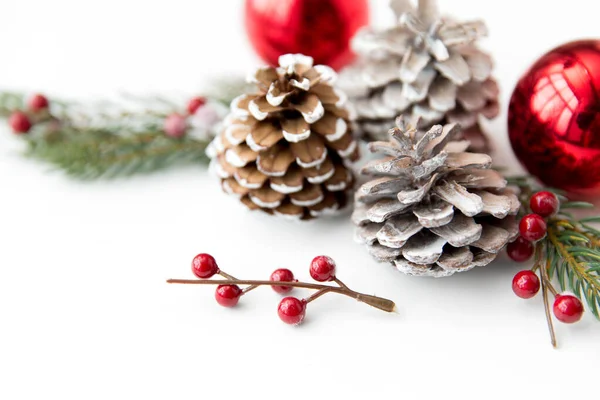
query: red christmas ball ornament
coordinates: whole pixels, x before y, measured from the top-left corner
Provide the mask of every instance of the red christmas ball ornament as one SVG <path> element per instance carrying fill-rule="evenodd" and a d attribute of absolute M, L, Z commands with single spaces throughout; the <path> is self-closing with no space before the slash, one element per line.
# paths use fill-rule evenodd
<path fill-rule="evenodd" d="M 584 40 L 570 43 L 557 48 L 542 56 L 525 74 L 518 83 L 511 99 L 508 120 L 509 137 L 516 156 L 531 174 L 537 177 L 547 185 L 560 188 L 581 195 L 600 195 L 600 40 Z"/>
<path fill-rule="evenodd" d="M 369 20 L 368 0 L 246 0 L 245 11 L 245 25 L 250 42 L 259 56 L 272 65 L 277 65 L 279 56 L 289 53 L 300 53 L 313 57 L 316 64 L 326 64 L 337 70 L 351 62 L 354 56 L 350 48 L 350 41 L 359 28 L 367 24 Z"/>

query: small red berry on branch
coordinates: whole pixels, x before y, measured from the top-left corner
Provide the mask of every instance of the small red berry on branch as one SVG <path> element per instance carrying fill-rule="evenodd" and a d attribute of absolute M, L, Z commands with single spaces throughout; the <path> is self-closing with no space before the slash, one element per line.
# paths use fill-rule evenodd
<path fill-rule="evenodd" d="M 581 301 L 575 296 L 568 294 L 561 294 L 556 296 L 553 306 L 553 312 L 556 318 L 561 322 L 570 324 L 577 322 L 582 318 L 584 311 L 583 305 Z"/>
<path fill-rule="evenodd" d="M 290 281 L 297 282 L 297 281 L 294 277 L 293 272 L 288 269 L 277 269 L 271 274 L 270 279 L 271 281 L 282 282 Z M 284 286 L 272 286 L 273 290 L 278 293 L 283 294 L 291 292 L 293 289 L 292 287 Z"/>
<path fill-rule="evenodd" d="M 507 245 L 507 253 L 510 258 L 514 261 L 519 262 L 523 262 L 529 260 L 532 256 L 534 252 L 534 245 L 529 241 L 520 236 L 515 240 L 515 241 Z"/>
<path fill-rule="evenodd" d="M 202 107 L 206 104 L 206 98 L 198 96 L 191 99 L 189 101 L 187 105 L 187 110 L 189 115 L 195 114 L 197 110 Z"/>
<path fill-rule="evenodd" d="M 528 299 L 533 297 L 539 292 L 540 288 L 540 281 L 537 275 L 533 271 L 529 270 L 525 270 L 517 273 L 513 279 L 512 286 L 514 293 L 519 297 L 524 299 Z"/>
<path fill-rule="evenodd" d="M 287 297 L 282 299 L 278 307 L 278 314 L 281 320 L 286 323 L 292 325 L 298 325 L 304 320 L 306 311 L 306 304 L 307 304 L 305 300 L 300 300 L 294 297 Z"/>
<path fill-rule="evenodd" d="M 173 113 L 166 117 L 164 124 L 164 130 L 166 135 L 175 138 L 180 138 L 184 136 L 187 130 L 187 121 L 185 117 L 177 113 Z"/>
<path fill-rule="evenodd" d="M 192 271 L 198 278 L 203 279 L 207 279 L 218 273 L 219 269 L 217 264 L 214 258 L 210 254 L 201 253 L 194 257 L 192 264 Z"/>
<path fill-rule="evenodd" d="M 28 116 L 24 112 L 20 111 L 14 111 L 10 116 L 8 122 L 12 130 L 16 134 L 24 134 L 28 132 L 32 128 L 32 124 Z"/>
<path fill-rule="evenodd" d="M 555 194 L 548 190 L 536 191 L 537 185 L 526 177 L 512 178 L 512 184 L 518 188 L 521 211 L 530 209 L 532 213 L 523 216 L 519 224 L 520 237 L 506 248 L 510 258 L 518 262 L 528 260 L 534 254 L 532 271 L 517 272 L 512 283 L 512 288 L 515 294 L 522 298 L 530 298 L 541 292 L 552 346 L 557 347 L 556 335 L 553 323 L 554 318 L 563 323 L 575 323 L 581 319 L 584 311 L 583 298 L 588 303 L 590 312 L 600 320 L 600 277 L 599 273 L 600 247 L 600 231 L 592 224 L 600 222 L 600 216 L 577 218 L 570 210 L 594 208 L 594 205 L 583 201 L 570 201 L 566 198 L 560 198 Z M 559 293 L 552 284 L 554 277 L 563 292 L 569 288 L 574 294 Z"/>
<path fill-rule="evenodd" d="M 550 217 L 556 214 L 559 210 L 560 204 L 559 200 L 555 194 L 551 192 L 547 191 L 541 191 L 536 193 L 531 197 L 530 202 L 530 207 L 532 211 L 540 216 L 545 218 Z"/>
<path fill-rule="evenodd" d="M 313 279 L 320 282 L 330 281 L 335 278 L 336 266 L 334 260 L 327 256 L 316 256 L 312 261 L 310 267 L 310 274 Z"/>
<path fill-rule="evenodd" d="M 393 301 L 379 297 L 356 292 L 348 287 L 335 276 L 335 263 L 331 258 L 324 256 L 316 257 L 311 263 L 309 271 L 315 280 L 322 281 L 333 281 L 336 285 L 328 285 L 300 282 L 294 278 L 294 274 L 289 269 L 277 269 L 271 275 L 269 280 L 244 280 L 238 279 L 220 270 L 214 258 L 208 254 L 202 253 L 193 258 L 192 265 L 192 271 L 200 280 L 170 279 L 166 283 L 183 284 L 218 285 L 215 294 L 216 302 L 225 307 L 233 307 L 238 304 L 241 297 L 251 291 L 261 286 L 270 286 L 278 293 L 287 293 L 294 288 L 303 288 L 317 291 L 304 300 L 293 297 L 287 297 L 282 299 L 278 307 L 278 314 L 281 320 L 287 324 L 298 325 L 304 320 L 307 304 L 328 293 L 335 293 L 347 296 L 386 312 L 394 312 L 396 307 Z M 220 275 L 226 279 L 214 280 L 207 279 L 216 274 Z M 243 290 L 240 285 L 248 285 Z"/>
<path fill-rule="evenodd" d="M 521 220 L 519 224 L 519 230 L 521 237 L 531 242 L 536 242 L 542 239 L 546 236 L 547 231 L 547 227 L 546 223 L 542 217 L 536 214 L 526 214 Z"/>
<path fill-rule="evenodd" d="M 216 300 L 222 307 L 234 307 L 238 302 L 243 293 L 239 286 L 235 285 L 220 285 L 216 288 L 215 295 Z"/>
<path fill-rule="evenodd" d="M 29 100 L 27 104 L 30 111 L 35 112 L 39 112 L 48 109 L 49 105 L 49 102 L 47 98 L 43 95 L 39 94 L 34 94 Z"/>

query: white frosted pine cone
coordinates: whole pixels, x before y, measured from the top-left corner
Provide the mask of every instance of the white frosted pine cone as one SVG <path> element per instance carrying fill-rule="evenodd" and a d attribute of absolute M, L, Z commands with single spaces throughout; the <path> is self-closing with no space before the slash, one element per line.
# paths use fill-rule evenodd
<path fill-rule="evenodd" d="M 417 8 L 408 0 L 392 0 L 392 8 L 396 14 L 398 23 L 391 28 L 379 31 L 367 28 L 359 32 L 353 40 L 353 48 L 359 55 L 357 63 L 343 71 L 338 84 L 349 96 L 357 111 L 357 123 L 363 135 L 372 140 L 385 140 L 388 127 L 392 125 L 395 117 L 400 114 L 421 119 L 422 126 L 429 126 L 434 123 L 460 123 L 465 133 L 471 137 L 482 136 L 479 120 L 480 116 L 490 119 L 496 117 L 499 112 L 498 98 L 499 90 L 496 82 L 491 76 L 493 65 L 491 57 L 477 47 L 477 41 L 488 33 L 485 24 L 480 21 L 459 23 L 439 16 L 434 0 L 419 0 Z M 483 148 L 486 141 L 478 140 Z"/>
<path fill-rule="evenodd" d="M 470 142 L 456 139 L 461 133 L 457 124 L 435 125 L 425 132 L 416 128 L 417 123 L 409 124 L 400 116 L 396 122 L 398 126 L 389 131 L 389 141 L 369 142 L 369 150 L 383 157 L 363 166 L 361 173 L 370 176 L 371 180 L 361 186 L 355 196 L 355 209 L 352 218 L 357 227 L 356 240 L 367 245 L 370 252 L 378 261 L 393 263 L 397 269 L 410 275 L 444 277 L 490 263 L 501 249 L 519 233 L 515 216 L 521 206 L 517 196 L 506 187 L 507 182 L 500 173 L 490 168 L 492 161 L 488 155 L 466 152 Z"/>

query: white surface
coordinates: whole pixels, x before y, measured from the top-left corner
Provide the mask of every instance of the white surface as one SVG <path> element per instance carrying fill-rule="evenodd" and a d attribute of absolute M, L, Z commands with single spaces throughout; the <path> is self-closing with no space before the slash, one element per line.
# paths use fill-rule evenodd
<path fill-rule="evenodd" d="M 551 349 L 540 296 L 528 302 L 516 298 L 509 287 L 513 274 L 523 267 L 505 262 L 440 280 L 410 278 L 371 260 L 364 248 L 353 243 L 351 224 L 345 217 L 298 225 L 250 213 L 225 196 L 204 169 L 192 167 L 124 181 L 77 183 L 19 156 L 20 142 L 4 129 L 0 130 L 0 399 L 230 399 L 247 397 L 265 399 L 383 398 L 422 399 L 449 398 L 473 399 L 592 398 L 597 392 L 600 352 L 600 325 L 588 315 L 582 323 L 573 326 L 557 325 L 561 350 Z M 256 61 L 243 36 L 240 1 L 148 1 L 2 0 L 0 18 L 0 89 L 36 90 L 76 98 L 110 95 L 118 91 L 192 93 L 212 74 L 232 71 L 242 73 Z M 441 0 L 442 7 L 461 16 L 486 18 L 492 35 L 485 45 L 494 52 L 505 106 L 516 79 L 537 56 L 563 41 L 597 35 L 598 3 L 590 0 L 573 0 L 561 2 Z M 355 289 L 392 298 L 399 305 L 399 315 L 387 315 L 342 297 L 328 296 L 310 305 L 305 326 L 295 329 L 280 322 L 275 312 L 279 296 L 267 289 L 255 291 L 235 310 L 222 309 L 214 302 L 212 288 L 166 285 L 166 277 L 191 278 L 190 258 L 202 251 L 213 253 L 224 270 L 242 278 L 265 278 L 277 267 L 290 267 L 302 279 L 308 279 L 307 265 L 314 255 L 328 254 L 338 262 L 340 278 Z M 502 160 L 517 165 L 506 154 L 505 112 L 492 126 L 496 141 L 504 150 Z M 386 19 L 385 1 L 375 1 L 376 20 Z"/>

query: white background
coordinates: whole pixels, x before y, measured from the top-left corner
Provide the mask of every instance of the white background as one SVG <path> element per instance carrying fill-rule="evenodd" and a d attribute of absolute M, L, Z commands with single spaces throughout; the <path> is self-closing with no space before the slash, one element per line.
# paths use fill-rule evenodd
<path fill-rule="evenodd" d="M 557 325 L 560 350 L 550 347 L 540 296 L 527 302 L 513 296 L 510 286 L 513 274 L 523 267 L 505 261 L 442 280 L 410 278 L 371 260 L 364 248 L 352 242 L 352 227 L 346 217 L 295 225 L 248 212 L 221 192 L 218 184 L 201 166 L 111 182 L 79 183 L 20 156 L 21 142 L 2 127 L 0 135 L 0 399 L 138 399 L 331 398 L 474 399 L 591 398 L 598 394 L 597 380 L 600 369 L 600 326 L 589 314 L 576 326 Z M 229 72 L 243 74 L 257 61 L 244 37 L 241 0 L 150 1 L 0 0 L 0 89 L 35 90 L 56 96 L 90 99 L 122 92 L 191 95 L 212 76 Z M 488 1 L 440 0 L 442 8 L 464 18 L 485 18 L 492 34 L 483 45 L 494 53 L 505 106 L 518 76 L 543 52 L 570 39 L 598 36 L 599 6 L 595 0 L 543 1 Z M 265 287 L 244 299 L 237 310 L 222 309 L 214 302 L 212 288 L 166 285 L 168 277 L 191 278 L 190 259 L 198 252 L 212 252 L 224 270 L 242 278 L 265 278 L 277 267 L 291 267 L 301 279 L 308 279 L 307 265 L 314 255 L 328 254 L 338 261 L 340 278 L 355 289 L 395 299 L 400 314 L 391 316 L 344 298 L 329 295 L 310 305 L 305 325 L 297 328 L 284 325 L 276 316 L 277 295 Z M 505 113 L 490 126 L 504 162 L 518 169 L 506 144 Z M 373 1 L 374 21 L 390 21 L 384 0 Z"/>

